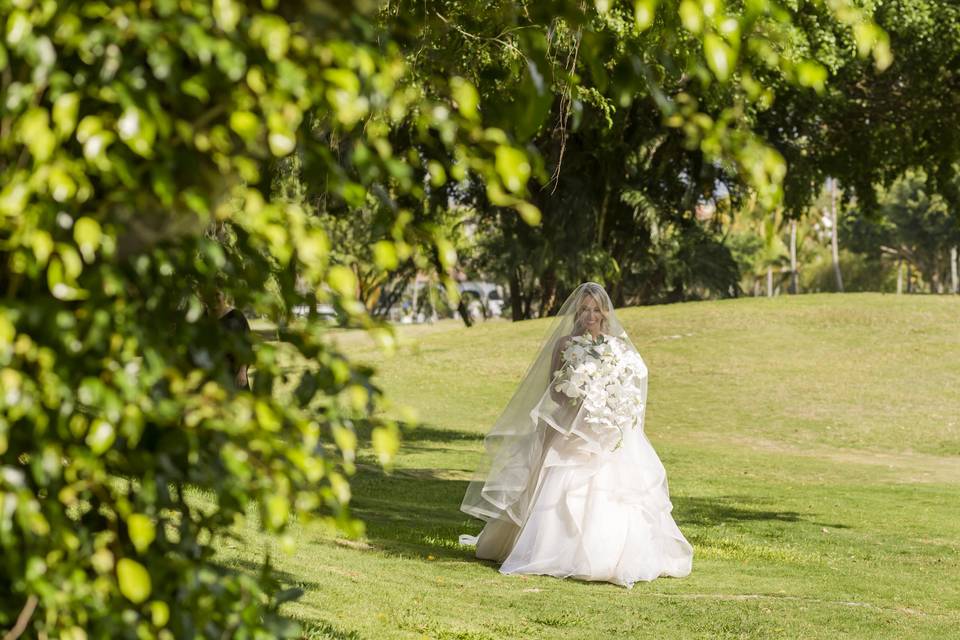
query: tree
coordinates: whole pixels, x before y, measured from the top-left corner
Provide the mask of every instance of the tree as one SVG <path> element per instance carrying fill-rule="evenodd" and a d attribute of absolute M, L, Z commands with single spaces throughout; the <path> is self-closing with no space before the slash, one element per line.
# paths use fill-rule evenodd
<path fill-rule="evenodd" d="M 946 199 L 937 192 L 938 185 L 931 189 L 929 177 L 922 171 L 908 171 L 888 188 L 878 187 L 875 199 L 878 209 L 876 214 L 868 216 L 854 210 L 841 227 L 841 233 L 854 251 L 876 259 L 897 260 L 898 272 L 903 265 L 917 273 L 930 292 L 944 293 L 956 267 L 952 265 L 952 251 L 960 241 L 960 226 Z M 908 291 L 913 288 L 912 279 L 907 283 Z"/>
<path fill-rule="evenodd" d="M 776 90 L 789 85 L 811 103 L 824 87 L 827 70 L 814 60 L 810 46 L 820 27 L 795 21 L 817 17 L 855 59 L 858 46 L 881 67 L 889 63 L 885 39 L 866 14 L 845 1 L 788 11 L 766 1 L 727 6 L 719 2 L 551 3 L 549 12 L 540 4 L 491 3 L 479 10 L 473 2 L 449 1 L 389 7 L 390 18 L 409 21 L 408 45 L 415 65 L 424 75 L 439 69 L 464 75 L 477 86 L 486 117 L 528 144 L 533 153 L 531 198 L 542 214 L 542 224 L 531 232 L 500 223 L 496 205 L 480 198 L 470 203 L 494 235 L 487 243 L 506 259 L 497 275 L 510 283 L 515 319 L 549 312 L 559 295 L 586 277 L 607 281 L 617 303 L 679 299 L 701 290 L 711 295 L 729 295 L 737 281 L 734 260 L 720 242 L 723 233 L 695 222 L 695 209 L 719 190 L 738 202 L 751 189 L 765 207 L 774 207 L 781 197 L 782 157 L 754 132 L 761 112 L 770 108 Z"/>
<path fill-rule="evenodd" d="M 789 212 L 802 212 L 815 197 L 827 177 L 835 178 L 858 199 L 860 212 L 870 216 L 877 210 L 874 185 L 888 186 L 908 169 L 921 167 L 953 205 L 957 204 L 956 158 L 960 156 L 960 94 L 956 72 L 960 55 L 960 5 L 934 0 L 892 0 L 863 3 L 887 37 L 890 56 L 886 61 L 884 73 L 877 74 L 872 64 L 856 55 L 857 44 L 822 20 L 815 3 L 806 3 L 795 15 L 794 23 L 807 51 L 824 66 L 826 74 L 822 92 L 814 96 L 786 83 L 775 86 L 775 98 L 769 108 L 758 114 L 755 130 L 782 154 L 789 169 L 784 181 L 785 204 Z"/>
<path fill-rule="evenodd" d="M 430 238 L 442 264 L 453 260 L 419 208 L 428 177 L 483 180 L 492 202 L 534 215 L 525 194 L 525 156 L 503 133 L 482 125 L 468 83 L 434 81 L 425 93 L 387 32 L 351 7 L 315 2 L 216 2 L 45 3 L 0 1 L 7 36 L 0 48 L 0 365 L 0 626 L 9 629 L 19 617 L 30 637 L 280 637 L 297 633 L 276 611 L 295 591 L 280 592 L 267 560 L 258 576 L 228 571 L 214 562 L 213 543 L 256 506 L 263 526 L 289 545 L 288 525 L 320 516 L 356 534 L 362 527 L 349 517 L 349 475 L 354 471 L 358 433 L 370 433 L 379 459 L 386 464 L 397 449 L 397 425 L 373 417 L 381 395 L 367 368 L 352 364 L 330 344 L 315 313 L 301 323 L 289 323 L 293 306 L 330 303 L 351 327 L 368 327 L 386 342 L 390 333 L 375 325 L 356 296 L 357 274 L 331 244 L 334 231 L 318 211 L 357 211 L 375 200 L 385 236 L 374 245 L 374 266 L 385 271 L 397 267 L 413 237 Z M 278 322 L 284 344 L 260 343 L 225 330 L 205 310 L 219 293 L 237 307 Z M 252 388 L 235 390 L 227 355 L 253 367 Z M 287 366 L 306 369 L 292 378 Z"/>

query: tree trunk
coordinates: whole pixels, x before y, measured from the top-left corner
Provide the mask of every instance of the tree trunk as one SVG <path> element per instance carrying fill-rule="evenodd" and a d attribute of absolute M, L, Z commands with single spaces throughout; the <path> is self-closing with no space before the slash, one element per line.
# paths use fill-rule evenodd
<path fill-rule="evenodd" d="M 415 272 L 413 280 L 413 293 L 411 310 L 412 310 L 414 322 L 416 322 L 418 312 L 418 297 L 417 278 L 418 272 Z"/>
<path fill-rule="evenodd" d="M 556 300 L 557 280 L 555 271 L 551 268 L 546 271 L 541 278 L 542 286 L 542 292 L 540 304 L 540 311 L 539 316 L 544 317 L 550 314 L 554 305 Z"/>
<path fill-rule="evenodd" d="M 907 293 L 912 293 L 913 289 L 912 284 L 912 263 L 908 262 L 907 267 Z"/>
<path fill-rule="evenodd" d="M 767 269 L 766 279 L 767 297 L 773 297 L 773 270 L 772 266 L 768 266 Z"/>
<path fill-rule="evenodd" d="M 833 265 L 837 288 L 838 292 L 843 292 L 844 288 L 843 283 L 839 260 L 838 231 L 838 220 L 836 203 L 837 191 L 837 182 L 835 178 L 828 178 L 830 185 L 830 194 L 831 204 L 830 208 L 831 220 L 831 245 Z"/>
<path fill-rule="evenodd" d="M 897 264 L 897 286 L 896 293 L 899 295 L 903 293 L 904 274 L 903 263 L 903 258 L 899 256 Z"/>
<path fill-rule="evenodd" d="M 953 246 L 950 250 L 950 261 L 951 283 L 951 293 L 956 294 L 960 291 L 960 279 L 958 279 L 958 246 Z"/>
<path fill-rule="evenodd" d="M 604 238 L 605 226 L 609 204 L 610 194 L 611 191 L 610 186 L 609 173 L 605 172 L 607 176 L 604 186 L 604 194 L 599 213 L 599 217 L 597 227 L 597 245 L 602 248 L 604 245 Z"/>
<path fill-rule="evenodd" d="M 523 310 L 521 288 L 521 280 L 519 272 L 519 268 L 514 268 L 511 274 L 509 285 L 509 291 L 511 303 L 512 321 L 518 321 L 524 319 Z"/>
<path fill-rule="evenodd" d="M 797 241 L 797 220 L 791 220 L 790 233 L 790 255 L 791 275 L 790 292 L 797 295 L 799 292 L 796 239 Z"/>

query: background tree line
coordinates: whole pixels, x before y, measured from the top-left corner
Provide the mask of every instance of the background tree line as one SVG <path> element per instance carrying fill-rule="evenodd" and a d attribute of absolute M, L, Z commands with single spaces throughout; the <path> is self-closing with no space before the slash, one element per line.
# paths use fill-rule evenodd
<path fill-rule="evenodd" d="M 849 271 L 847 289 L 887 287 L 875 263 L 896 248 L 902 267 L 932 283 L 931 259 L 938 264 L 941 291 L 949 258 L 923 255 L 925 243 L 884 243 L 867 229 L 908 229 L 926 214 L 905 204 L 893 219 L 888 214 L 898 181 L 921 179 L 924 191 L 944 208 L 943 233 L 954 233 L 957 217 L 957 116 L 960 19 L 957 6 L 923 0 L 901 0 L 887 3 L 864 3 L 886 36 L 873 36 L 868 28 L 849 30 L 826 3 L 797 3 L 786 20 L 773 10 L 776 44 L 760 41 L 738 49 L 723 31 L 724 3 L 644 3 L 610 8 L 571 30 L 553 13 L 545 18 L 493 4 L 483 9 L 464 2 L 434 2 L 413 13 L 408 39 L 415 69 L 426 76 L 442 71 L 466 74 L 478 88 L 485 116 L 517 135 L 532 156 L 530 199 L 540 210 L 543 224 L 532 226 L 489 201 L 480 185 L 458 183 L 434 200 L 445 213 L 447 228 L 467 227 L 459 245 L 460 266 L 471 274 L 507 284 L 514 319 L 549 314 L 572 286 L 589 278 L 607 283 L 617 304 L 649 303 L 789 290 L 841 290 L 835 271 Z M 709 33 L 713 23 L 736 62 L 727 72 L 736 82 L 718 83 L 716 64 L 690 65 L 677 33 Z M 830 212 L 837 212 L 839 268 L 821 255 L 824 239 L 831 245 Z M 782 190 L 764 191 L 763 183 L 783 176 Z M 645 30 L 625 26 L 647 14 L 652 16 Z M 833 207 L 827 186 L 831 177 L 838 185 Z M 392 7 L 389 20 L 402 15 L 402 8 Z"/>

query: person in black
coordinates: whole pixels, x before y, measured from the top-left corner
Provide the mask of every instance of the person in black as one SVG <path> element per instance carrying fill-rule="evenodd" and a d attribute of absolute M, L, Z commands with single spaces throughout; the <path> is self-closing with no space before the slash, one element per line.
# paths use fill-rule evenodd
<path fill-rule="evenodd" d="M 215 304 L 212 310 L 222 327 L 233 334 L 230 346 L 227 350 L 226 356 L 228 367 L 233 375 L 234 387 L 239 390 L 249 390 L 248 367 L 246 358 L 242 357 L 244 351 L 248 351 L 249 337 L 251 330 L 250 324 L 241 311 L 231 306 L 222 292 L 217 292 Z"/>

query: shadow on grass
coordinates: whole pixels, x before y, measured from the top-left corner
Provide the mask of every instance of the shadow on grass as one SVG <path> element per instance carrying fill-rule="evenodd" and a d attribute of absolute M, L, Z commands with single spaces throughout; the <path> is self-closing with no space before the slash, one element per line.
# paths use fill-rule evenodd
<path fill-rule="evenodd" d="M 285 588 L 298 587 L 305 591 L 322 589 L 321 584 L 315 581 L 305 580 L 300 576 L 278 568 L 275 566 L 271 566 L 271 576 Z M 263 565 L 261 561 L 257 561 L 245 559 L 235 559 L 224 565 L 227 569 L 239 569 L 249 574 L 256 575 L 262 571 Z"/>
<path fill-rule="evenodd" d="M 403 443 L 415 443 L 427 441 L 444 443 L 451 442 L 467 442 L 471 441 L 482 442 L 485 434 L 447 429 L 440 429 L 424 425 L 414 427 L 401 424 Z"/>
<path fill-rule="evenodd" d="M 442 471 L 431 469 L 405 469 L 388 475 L 378 468 L 366 465 L 353 479 L 353 514 L 365 522 L 369 544 L 384 552 L 404 556 L 456 561 L 475 560 L 472 549 L 459 545 L 458 536 L 463 533 L 476 534 L 482 527 L 482 523 L 459 512 L 459 506 L 468 484 L 466 480 L 453 480 L 441 477 Z M 754 499 L 749 496 L 727 496 L 706 498 L 677 496 L 674 500 L 674 517 L 681 528 L 706 527 L 729 523 L 771 522 L 846 529 L 847 524 L 818 522 L 815 513 L 770 509 L 755 509 L 739 506 Z"/>
<path fill-rule="evenodd" d="M 304 635 L 301 637 L 305 640 L 361 640 L 362 637 L 357 632 L 344 630 L 334 626 L 328 622 L 315 620 L 301 622 L 304 626 Z"/>
<path fill-rule="evenodd" d="M 674 517 L 681 529 L 684 525 L 701 526 L 714 526 L 727 523 L 759 521 L 775 521 L 789 523 L 804 523 L 844 530 L 848 525 L 818 522 L 810 518 L 815 514 L 806 514 L 794 511 L 784 511 L 744 508 L 735 504 L 753 501 L 750 496 L 726 496 L 706 498 L 675 496 L 671 498 L 674 505 Z"/>
<path fill-rule="evenodd" d="M 475 533 L 483 524 L 459 512 L 459 506 L 468 485 L 467 481 L 438 477 L 438 471 L 431 469 L 406 469 L 387 474 L 377 467 L 363 466 L 352 480 L 352 514 L 365 522 L 367 539 L 371 545 L 387 553 L 425 558 L 459 560 L 474 558 L 472 550 L 458 544 L 458 536 L 463 533 Z"/>

